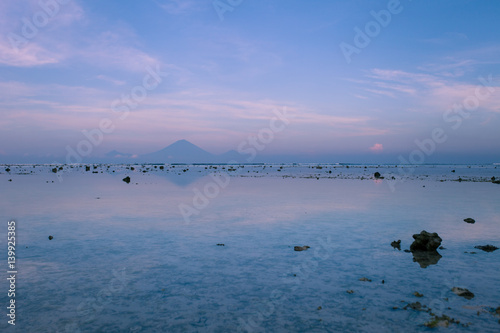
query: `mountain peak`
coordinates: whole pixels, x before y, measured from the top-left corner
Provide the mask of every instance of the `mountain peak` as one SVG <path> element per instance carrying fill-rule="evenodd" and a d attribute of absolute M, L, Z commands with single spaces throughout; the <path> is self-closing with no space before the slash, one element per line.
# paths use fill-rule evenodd
<path fill-rule="evenodd" d="M 192 143 L 184 139 L 177 141 L 162 149 L 158 151 L 148 154 L 142 156 L 149 161 L 157 161 L 166 163 L 171 162 L 180 162 L 189 163 L 201 161 L 204 162 L 210 162 L 213 160 L 214 156 L 210 153 L 206 151 Z"/>
<path fill-rule="evenodd" d="M 177 141 L 176 141 L 170 145 L 168 147 L 180 145 L 185 145 L 194 146 L 198 147 L 197 146 L 190 142 L 184 139 L 182 139 Z"/>

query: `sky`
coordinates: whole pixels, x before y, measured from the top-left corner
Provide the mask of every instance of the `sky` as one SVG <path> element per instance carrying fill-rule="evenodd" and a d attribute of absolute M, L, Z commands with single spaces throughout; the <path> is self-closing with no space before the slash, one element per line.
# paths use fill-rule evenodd
<path fill-rule="evenodd" d="M 350 161 L 408 162 L 416 163 L 460 161 L 466 163 L 500 162 L 500 1 L 455 0 L 439 1 L 398 0 L 382 1 L 356 0 L 343 1 L 247 0 L 156 0 L 147 1 L 7 0 L 0 3 L 0 162 L 19 155 L 31 161 L 58 159 L 72 152 L 86 158 L 102 156 L 112 150 L 135 155 L 151 153 L 181 139 L 185 139 L 214 154 L 255 147 L 262 156 L 291 156 L 335 162 Z"/>

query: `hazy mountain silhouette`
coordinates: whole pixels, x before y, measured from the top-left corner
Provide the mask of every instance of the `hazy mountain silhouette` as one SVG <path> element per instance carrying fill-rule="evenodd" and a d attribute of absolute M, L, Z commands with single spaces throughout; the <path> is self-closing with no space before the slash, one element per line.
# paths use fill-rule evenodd
<path fill-rule="evenodd" d="M 140 155 L 138 159 L 141 161 L 152 163 L 212 163 L 217 160 L 216 156 L 191 143 L 186 140 L 180 140 L 158 151 L 148 154 Z"/>
<path fill-rule="evenodd" d="M 234 150 L 231 150 L 223 154 L 217 156 L 217 158 L 218 162 L 223 163 L 232 163 L 235 161 L 239 163 L 246 163 L 250 161 L 246 160 L 250 157 L 247 155 L 243 155 Z"/>
<path fill-rule="evenodd" d="M 118 150 L 114 150 L 109 152 L 105 155 L 105 157 L 110 158 L 129 158 L 133 156 L 132 154 L 124 153 L 116 151 Z"/>

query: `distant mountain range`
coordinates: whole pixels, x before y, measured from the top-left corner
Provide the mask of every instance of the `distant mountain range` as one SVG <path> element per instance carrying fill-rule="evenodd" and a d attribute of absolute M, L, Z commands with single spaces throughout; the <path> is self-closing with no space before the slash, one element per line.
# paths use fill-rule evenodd
<path fill-rule="evenodd" d="M 308 154 L 300 153 L 287 155 L 255 150 L 255 155 L 251 154 L 252 149 L 250 145 L 245 146 L 245 152 L 239 154 L 235 149 L 219 155 L 211 153 L 186 140 L 180 140 L 160 150 L 151 153 L 140 155 L 113 150 L 101 156 L 86 156 L 81 158 L 81 163 L 190 163 L 307 163 L 334 163 L 338 162 L 351 163 L 380 163 L 402 164 L 399 158 L 400 154 L 372 154 L 368 153 L 336 154 Z M 28 155 L 5 155 L 0 153 L 0 164 L 25 163 L 77 163 L 76 158 L 72 156 L 68 162 L 68 155 L 57 156 L 49 155 L 44 156 Z M 450 154 L 436 154 L 428 158 L 425 163 L 447 163 L 470 164 L 473 160 L 477 164 L 485 164 L 498 162 L 500 156 L 486 156 L 480 155 L 474 156 Z"/>
<path fill-rule="evenodd" d="M 243 162 L 248 156 L 239 154 L 237 151 L 232 150 L 220 155 L 212 154 L 201 148 L 186 140 L 178 140 L 172 144 L 158 151 L 138 156 L 119 152 L 115 150 L 109 152 L 105 155 L 106 159 L 118 160 L 121 162 L 131 161 L 153 163 L 224 163 L 232 161 Z"/>

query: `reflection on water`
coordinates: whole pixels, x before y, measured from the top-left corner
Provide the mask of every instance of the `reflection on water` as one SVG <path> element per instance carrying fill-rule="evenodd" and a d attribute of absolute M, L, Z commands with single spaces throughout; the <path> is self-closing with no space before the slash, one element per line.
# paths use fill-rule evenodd
<path fill-rule="evenodd" d="M 178 175 L 170 170 L 168 174 L 133 172 L 122 166 L 115 166 L 103 173 L 67 172 L 60 183 L 50 171 L 27 175 L 0 173 L 1 192 L 0 209 L 4 220 L 16 219 L 18 227 L 18 323 L 15 328 L 20 332 L 130 332 L 253 331 L 260 332 L 347 331 L 384 332 L 426 331 L 422 324 L 431 319 L 429 313 L 402 309 L 406 304 L 417 301 L 465 323 L 469 322 L 474 330 L 494 331 L 500 327 L 497 319 L 487 309 L 499 307 L 498 251 L 471 253 L 476 245 L 499 244 L 500 230 L 499 186 L 490 183 L 450 182 L 412 180 L 400 183 L 394 192 L 381 180 L 295 178 L 271 176 L 259 177 L 234 177 L 187 225 L 179 210 L 179 204 L 191 204 L 197 191 L 213 180 L 203 166 Z M 392 248 L 391 242 L 401 238 L 401 249 L 409 249 L 414 234 L 424 230 L 437 233 L 443 240 L 439 257 L 423 258 Z M 454 287 L 465 287 L 476 295 L 471 301 L 458 297 L 450 289 Z M 307 251 L 294 252 L 295 245 L 310 246 Z M 467 216 L 476 219 L 475 225 L 462 222 Z M 131 176 L 130 185 L 121 180 L 126 174 Z M 454 323 L 453 330 L 470 330 Z M 7 327 L 5 320 L 0 323 L 1 330 Z M 5 280 L 0 287 L 8 290 Z M 415 291 L 425 296 L 417 299 Z"/>

